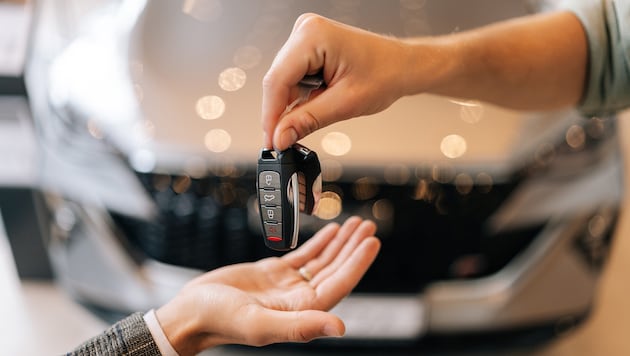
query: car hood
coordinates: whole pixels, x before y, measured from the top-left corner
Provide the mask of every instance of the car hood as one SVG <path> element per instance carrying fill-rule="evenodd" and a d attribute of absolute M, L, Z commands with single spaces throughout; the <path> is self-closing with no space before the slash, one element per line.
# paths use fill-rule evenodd
<path fill-rule="evenodd" d="M 402 1 L 394 3 L 381 1 L 316 2 L 303 0 L 287 1 L 231 1 L 203 0 L 177 1 L 128 2 L 107 21 L 99 21 L 75 41 L 57 58 L 51 69 L 51 103 L 73 109 L 91 130 L 106 138 L 125 154 L 138 171 L 173 170 L 202 170 L 212 163 L 253 164 L 262 145 L 261 115 L 262 77 L 290 32 L 295 19 L 302 13 L 313 12 L 377 32 L 401 36 L 433 35 L 457 31 L 525 13 L 527 8 L 521 2 L 482 1 L 467 2 L 447 1 Z M 510 172 L 523 153 L 559 136 L 551 129 L 559 121 L 536 115 L 505 110 L 482 102 L 422 94 L 401 99 L 385 111 L 367 118 L 342 122 L 320 130 L 303 140 L 303 144 L 318 152 L 322 161 L 345 167 L 421 166 L 431 164 L 467 166 L 494 172 Z"/>

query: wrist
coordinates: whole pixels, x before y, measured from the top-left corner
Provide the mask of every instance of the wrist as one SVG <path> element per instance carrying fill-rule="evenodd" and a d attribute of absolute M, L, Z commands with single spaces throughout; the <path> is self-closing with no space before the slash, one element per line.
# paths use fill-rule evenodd
<path fill-rule="evenodd" d="M 402 42 L 405 49 L 405 69 L 401 75 L 400 79 L 403 84 L 403 95 L 413 95 L 425 93 L 448 95 L 451 90 L 449 87 L 456 83 L 461 66 L 461 55 L 458 54 L 458 43 L 447 36 L 441 37 L 427 37 L 404 39 Z"/>
<path fill-rule="evenodd" d="M 152 337 L 159 350 L 160 354 L 164 356 L 180 356 L 177 352 L 173 347 L 166 336 L 159 322 L 156 317 L 155 311 L 156 310 L 152 309 L 143 315 L 144 321 L 151 334 Z"/>
<path fill-rule="evenodd" d="M 155 315 L 160 325 L 170 344 L 180 356 L 195 355 L 204 350 L 204 333 L 201 327 L 199 320 L 196 315 L 189 315 L 187 312 L 191 309 L 176 305 L 173 300 L 155 311 Z"/>

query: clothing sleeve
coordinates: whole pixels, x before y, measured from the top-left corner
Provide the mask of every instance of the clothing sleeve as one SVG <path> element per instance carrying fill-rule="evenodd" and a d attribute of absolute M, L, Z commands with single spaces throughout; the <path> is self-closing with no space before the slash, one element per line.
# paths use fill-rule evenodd
<path fill-rule="evenodd" d="M 589 49 L 589 59 L 586 88 L 578 108 L 581 112 L 587 115 L 601 115 L 613 113 L 630 106 L 630 0 L 567 0 L 561 6 L 575 13 L 582 23 L 587 37 Z"/>
<path fill-rule="evenodd" d="M 143 318 L 145 323 L 151 334 L 153 339 L 157 345 L 159 349 L 162 356 L 179 356 L 176 350 L 173 348 L 163 330 L 155 314 L 155 310 L 152 309 L 144 315 Z"/>
<path fill-rule="evenodd" d="M 71 352 L 66 355 L 70 356 L 120 355 L 137 356 L 161 356 L 160 351 L 151 334 L 143 318 L 143 313 L 135 313 L 116 323 L 102 333 L 87 341 Z"/>

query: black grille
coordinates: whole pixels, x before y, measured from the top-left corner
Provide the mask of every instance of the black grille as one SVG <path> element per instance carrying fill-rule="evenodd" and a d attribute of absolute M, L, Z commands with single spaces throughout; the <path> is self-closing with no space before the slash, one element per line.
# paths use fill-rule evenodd
<path fill-rule="evenodd" d="M 378 235 L 382 240 L 382 251 L 371 269 L 356 290 L 367 292 L 417 292 L 429 283 L 438 280 L 479 277 L 493 273 L 502 267 L 531 242 L 543 226 L 530 227 L 501 236 L 487 234 L 484 229 L 484 222 L 500 205 L 515 187 L 516 183 L 494 184 L 490 190 L 486 187 L 474 187 L 466 194 L 459 193 L 454 185 L 430 181 L 425 188 L 430 194 L 418 198 L 418 186 L 423 178 L 419 178 L 405 185 L 378 183 L 373 187 L 377 193 L 366 200 L 355 198 L 356 183 L 344 181 L 326 184 L 325 189 L 335 191 L 342 197 L 344 214 L 335 220 L 341 222 L 349 215 L 358 215 L 378 221 L 371 214 L 371 206 L 378 201 L 389 200 L 393 209 L 392 220 L 379 225 Z M 173 175 L 139 174 L 140 179 L 159 207 L 159 215 L 153 221 L 142 221 L 113 213 L 115 220 L 131 242 L 152 258 L 166 263 L 205 270 L 213 269 L 227 264 L 249 261 L 280 254 L 265 248 L 252 202 L 255 195 L 255 172 L 253 167 L 238 177 L 207 177 L 199 179 Z M 300 231 L 301 243 L 327 221 L 317 221 Z M 186 189 L 182 189 L 182 181 L 188 181 Z"/>

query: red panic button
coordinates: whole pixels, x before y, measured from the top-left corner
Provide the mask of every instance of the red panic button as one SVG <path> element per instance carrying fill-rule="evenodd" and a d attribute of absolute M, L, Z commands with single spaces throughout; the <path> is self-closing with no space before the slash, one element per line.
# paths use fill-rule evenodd
<path fill-rule="evenodd" d="M 282 238 L 280 237 L 273 236 L 269 236 L 266 238 L 270 241 L 277 242 L 282 241 Z"/>

